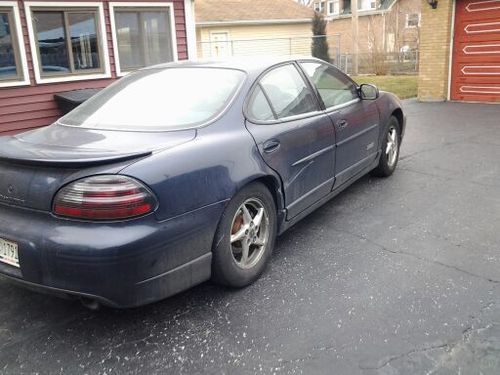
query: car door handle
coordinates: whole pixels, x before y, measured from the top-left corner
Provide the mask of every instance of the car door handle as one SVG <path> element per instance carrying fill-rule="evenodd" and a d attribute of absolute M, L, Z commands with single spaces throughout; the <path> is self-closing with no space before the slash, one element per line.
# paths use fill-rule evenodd
<path fill-rule="evenodd" d="M 337 121 L 337 126 L 339 129 L 343 129 L 347 127 L 348 125 L 348 121 L 344 119 Z"/>
<path fill-rule="evenodd" d="M 275 139 L 271 139 L 271 140 L 266 141 L 263 146 L 263 149 L 265 153 L 270 153 L 278 149 L 280 145 L 280 143 L 279 141 Z"/>

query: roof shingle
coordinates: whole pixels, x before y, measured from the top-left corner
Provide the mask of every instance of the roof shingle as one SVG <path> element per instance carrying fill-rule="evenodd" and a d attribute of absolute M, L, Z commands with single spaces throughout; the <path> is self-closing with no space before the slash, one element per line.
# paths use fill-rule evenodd
<path fill-rule="evenodd" d="M 301 5 L 292 0 L 196 0 L 195 5 L 196 23 L 224 22 L 247 21 L 261 21 L 265 22 L 271 20 L 302 20 L 312 18 L 314 13 L 312 9 Z"/>

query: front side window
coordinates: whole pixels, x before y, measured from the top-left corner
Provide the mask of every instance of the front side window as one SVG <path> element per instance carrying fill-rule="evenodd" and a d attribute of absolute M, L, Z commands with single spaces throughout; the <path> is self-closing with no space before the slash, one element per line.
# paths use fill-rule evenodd
<path fill-rule="evenodd" d="M 163 131 L 187 129 L 201 125 L 217 117 L 229 104 L 241 85 L 246 74 L 238 70 L 213 68 L 180 68 L 154 69 L 137 70 L 112 84 L 59 120 L 59 124 L 88 128 L 118 130 L 141 131 Z"/>
<path fill-rule="evenodd" d="M 23 79 L 23 74 L 20 59 L 20 55 L 18 45 L 18 35 L 14 19 L 13 8 L 4 8 L 0 7 L 0 83 L 6 83 Z"/>
<path fill-rule="evenodd" d="M 174 57 L 173 37 L 171 29 L 170 12 L 170 8 L 138 9 L 125 7 L 123 8 L 114 8 L 115 30 L 119 61 L 119 68 L 120 72 L 124 72 L 134 70 L 143 67 L 173 61 Z"/>
<path fill-rule="evenodd" d="M 284 118 L 303 114 L 316 111 L 318 110 L 314 96 L 311 91 L 294 65 L 285 65 L 275 69 L 268 73 L 261 79 L 260 84 L 270 102 L 275 114 L 279 118 Z"/>
<path fill-rule="evenodd" d="M 32 13 L 36 47 L 38 55 L 40 74 L 42 78 L 57 75 L 68 75 L 103 72 L 102 54 L 100 50 L 99 41 L 97 10 L 91 9 L 60 10 L 44 9 L 35 9 Z"/>
<path fill-rule="evenodd" d="M 308 76 L 316 87 L 326 108 L 328 108 L 344 104 L 354 100 L 359 99 L 358 91 L 356 85 L 342 74 L 331 67 L 324 64 L 313 62 L 305 62 L 300 64 Z"/>

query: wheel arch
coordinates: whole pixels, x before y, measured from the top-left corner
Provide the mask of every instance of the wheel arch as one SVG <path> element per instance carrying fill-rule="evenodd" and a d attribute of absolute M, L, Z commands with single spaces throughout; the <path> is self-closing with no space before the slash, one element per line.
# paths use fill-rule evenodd
<path fill-rule="evenodd" d="M 403 112 L 401 108 L 396 108 L 391 114 L 391 116 L 395 117 L 398 121 L 399 124 L 400 138 L 403 130 L 404 118 Z"/>
<path fill-rule="evenodd" d="M 246 187 L 254 183 L 259 183 L 263 185 L 268 189 L 272 196 L 276 206 L 277 223 L 278 229 L 278 233 L 281 233 L 284 221 L 286 217 L 285 210 L 285 202 L 281 179 L 277 176 L 273 174 L 264 174 L 262 175 L 257 175 L 250 177 L 240 184 L 234 192 L 231 199 L 240 191 Z"/>
<path fill-rule="evenodd" d="M 272 195 L 276 205 L 276 208 L 278 212 L 284 208 L 283 196 L 281 186 L 281 181 L 278 181 L 274 176 L 268 175 L 264 175 L 266 176 L 261 176 L 256 178 L 245 185 L 245 186 L 251 183 L 257 183 L 255 182 L 262 183 L 269 190 Z"/>
<path fill-rule="evenodd" d="M 280 212 L 284 210 L 285 206 L 284 197 L 281 179 L 277 176 L 273 174 L 263 174 L 259 175 L 255 175 L 250 177 L 244 181 L 242 181 L 234 192 L 233 197 L 241 190 L 247 186 L 254 183 L 260 183 L 264 185 L 270 192 L 273 197 L 275 203 L 278 216 L 279 216 Z"/>

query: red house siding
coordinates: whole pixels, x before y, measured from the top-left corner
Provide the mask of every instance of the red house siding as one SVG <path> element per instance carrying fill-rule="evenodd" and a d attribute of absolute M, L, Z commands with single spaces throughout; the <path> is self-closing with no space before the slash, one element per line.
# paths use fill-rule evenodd
<path fill-rule="evenodd" d="M 30 82 L 30 86 L 0 88 L 0 136 L 14 133 L 50 124 L 62 115 L 54 99 L 54 94 L 66 91 L 89 88 L 103 88 L 110 84 L 116 77 L 116 70 L 110 19 L 109 0 L 102 0 L 103 5 L 108 49 L 112 78 L 106 79 L 88 80 L 57 83 L 37 84 L 35 80 L 33 60 L 29 40 L 25 8 L 23 1 L 18 1 L 22 30 L 22 36 L 26 51 Z M 147 0 L 147 2 L 166 3 L 173 3 L 174 9 L 175 23 L 177 42 L 178 60 L 188 59 L 184 4 L 184 0 Z M 100 2 L 93 0 L 77 0 L 81 2 Z M 135 0 L 130 2 L 136 2 L 141 0 Z"/>

